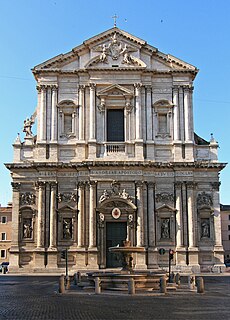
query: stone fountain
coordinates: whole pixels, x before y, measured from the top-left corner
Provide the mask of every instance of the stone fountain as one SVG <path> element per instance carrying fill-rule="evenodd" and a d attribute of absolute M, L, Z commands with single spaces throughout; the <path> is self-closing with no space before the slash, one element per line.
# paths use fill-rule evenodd
<path fill-rule="evenodd" d="M 134 259 L 133 256 L 136 253 L 145 252 L 145 247 L 139 247 L 131 246 L 131 242 L 128 240 L 123 241 L 123 246 L 110 247 L 109 251 L 115 254 L 120 254 L 122 262 L 122 269 L 119 271 L 111 272 L 107 271 L 103 271 L 88 273 L 88 279 L 93 286 L 96 278 L 100 278 L 101 287 L 102 289 L 113 290 L 127 290 L 129 280 L 132 279 L 134 280 L 136 289 L 143 290 L 150 290 L 159 289 L 160 278 L 166 274 L 163 270 L 162 272 L 145 270 L 141 271 L 136 271 L 133 264 Z"/>

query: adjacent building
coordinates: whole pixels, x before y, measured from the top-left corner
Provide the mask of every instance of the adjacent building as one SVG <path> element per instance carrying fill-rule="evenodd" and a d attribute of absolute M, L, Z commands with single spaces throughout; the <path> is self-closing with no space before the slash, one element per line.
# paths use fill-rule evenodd
<path fill-rule="evenodd" d="M 218 145 L 213 136 L 208 142 L 194 133 L 193 110 L 193 98 L 194 80 L 198 72 L 196 67 L 171 55 L 163 53 L 143 40 L 115 27 L 85 41 L 67 53 L 59 55 L 33 68 L 33 73 L 37 84 L 38 102 L 36 110 L 32 116 L 24 121 L 24 141 L 18 136 L 14 144 L 14 158 L 12 163 L 6 164 L 12 175 L 13 200 L 12 241 L 10 263 L 12 271 L 62 271 L 65 265 L 61 252 L 67 248 L 70 271 L 115 268 L 121 265 L 120 260 L 107 249 L 112 246 L 121 245 L 124 240 L 130 240 L 132 246 L 144 247 L 144 251 L 134 254 L 135 269 L 151 269 L 168 266 L 168 249 L 174 249 L 173 269 L 180 271 L 201 271 L 210 268 L 218 270 L 223 266 L 224 256 L 221 235 L 219 192 L 219 173 L 226 165 L 218 161 L 217 151 Z M 33 134 L 32 125 L 37 120 L 37 132 Z M 165 248 L 166 254 L 159 254 L 159 248 Z"/>
<path fill-rule="evenodd" d="M 230 261 L 230 205 L 222 205 L 221 203 L 220 207 L 221 211 L 221 218 L 222 236 L 222 242 L 224 250 L 224 255 L 225 261 Z"/>
<path fill-rule="evenodd" d="M 11 245 L 11 241 L 12 221 L 12 203 L 8 203 L 7 207 L 1 207 L 0 205 L 0 264 L 3 262 L 9 262 L 9 257 L 10 253 L 9 253 Z"/>

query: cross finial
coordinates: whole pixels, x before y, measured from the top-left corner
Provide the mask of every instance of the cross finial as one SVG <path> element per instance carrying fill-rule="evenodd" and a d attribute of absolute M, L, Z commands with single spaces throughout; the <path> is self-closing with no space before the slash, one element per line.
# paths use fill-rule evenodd
<path fill-rule="evenodd" d="M 114 20 L 114 27 L 116 27 L 116 24 L 118 16 L 116 14 L 112 17 Z"/>

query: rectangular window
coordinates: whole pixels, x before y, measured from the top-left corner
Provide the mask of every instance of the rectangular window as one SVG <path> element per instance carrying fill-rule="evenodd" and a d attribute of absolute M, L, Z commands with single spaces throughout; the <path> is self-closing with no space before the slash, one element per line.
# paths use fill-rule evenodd
<path fill-rule="evenodd" d="M 122 109 L 108 109 L 107 112 L 107 141 L 110 142 L 124 142 L 124 110 Z"/>
<path fill-rule="evenodd" d="M 1 219 L 1 223 L 4 224 L 7 222 L 7 217 L 6 216 L 2 216 Z"/>
<path fill-rule="evenodd" d="M 228 240 L 230 240 L 230 235 L 228 235 Z"/>
<path fill-rule="evenodd" d="M 228 216 L 229 218 L 230 221 L 230 215 Z"/>
<path fill-rule="evenodd" d="M 230 231 L 230 225 L 228 225 L 228 231 Z"/>
<path fill-rule="evenodd" d="M 2 249 L 4 250 L 1 250 L 1 258 L 4 259 L 6 258 L 6 250 Z"/>
<path fill-rule="evenodd" d="M 167 133 L 167 114 L 158 114 L 158 132 L 161 133 Z"/>
<path fill-rule="evenodd" d="M 1 233 L 1 240 L 4 241 L 6 240 L 6 233 Z"/>

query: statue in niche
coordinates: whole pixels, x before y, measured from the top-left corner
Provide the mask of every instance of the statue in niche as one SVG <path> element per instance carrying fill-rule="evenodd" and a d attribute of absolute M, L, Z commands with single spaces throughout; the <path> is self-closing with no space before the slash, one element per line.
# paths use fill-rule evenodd
<path fill-rule="evenodd" d="M 201 223 L 201 237 L 204 238 L 209 238 L 210 236 L 210 226 L 209 219 L 203 219 Z"/>
<path fill-rule="evenodd" d="M 99 58 L 99 61 L 102 62 L 108 63 L 107 58 L 108 49 L 104 43 L 102 46 L 102 50 L 101 48 L 102 51 Z"/>
<path fill-rule="evenodd" d="M 71 239 L 72 237 L 72 219 L 70 218 L 65 218 L 67 219 L 63 219 L 63 238 L 66 239 Z"/>
<path fill-rule="evenodd" d="M 31 129 L 33 124 L 34 124 L 34 120 L 32 116 L 31 118 L 26 118 L 24 121 L 24 125 L 23 132 L 25 132 L 27 138 L 28 137 L 33 137 L 33 134 Z"/>
<path fill-rule="evenodd" d="M 24 219 L 23 224 L 23 238 L 32 238 L 32 223 L 31 219 Z"/>
<path fill-rule="evenodd" d="M 166 219 L 161 219 L 161 238 L 164 239 L 169 239 L 170 237 L 170 219 L 168 218 L 164 218 Z"/>

